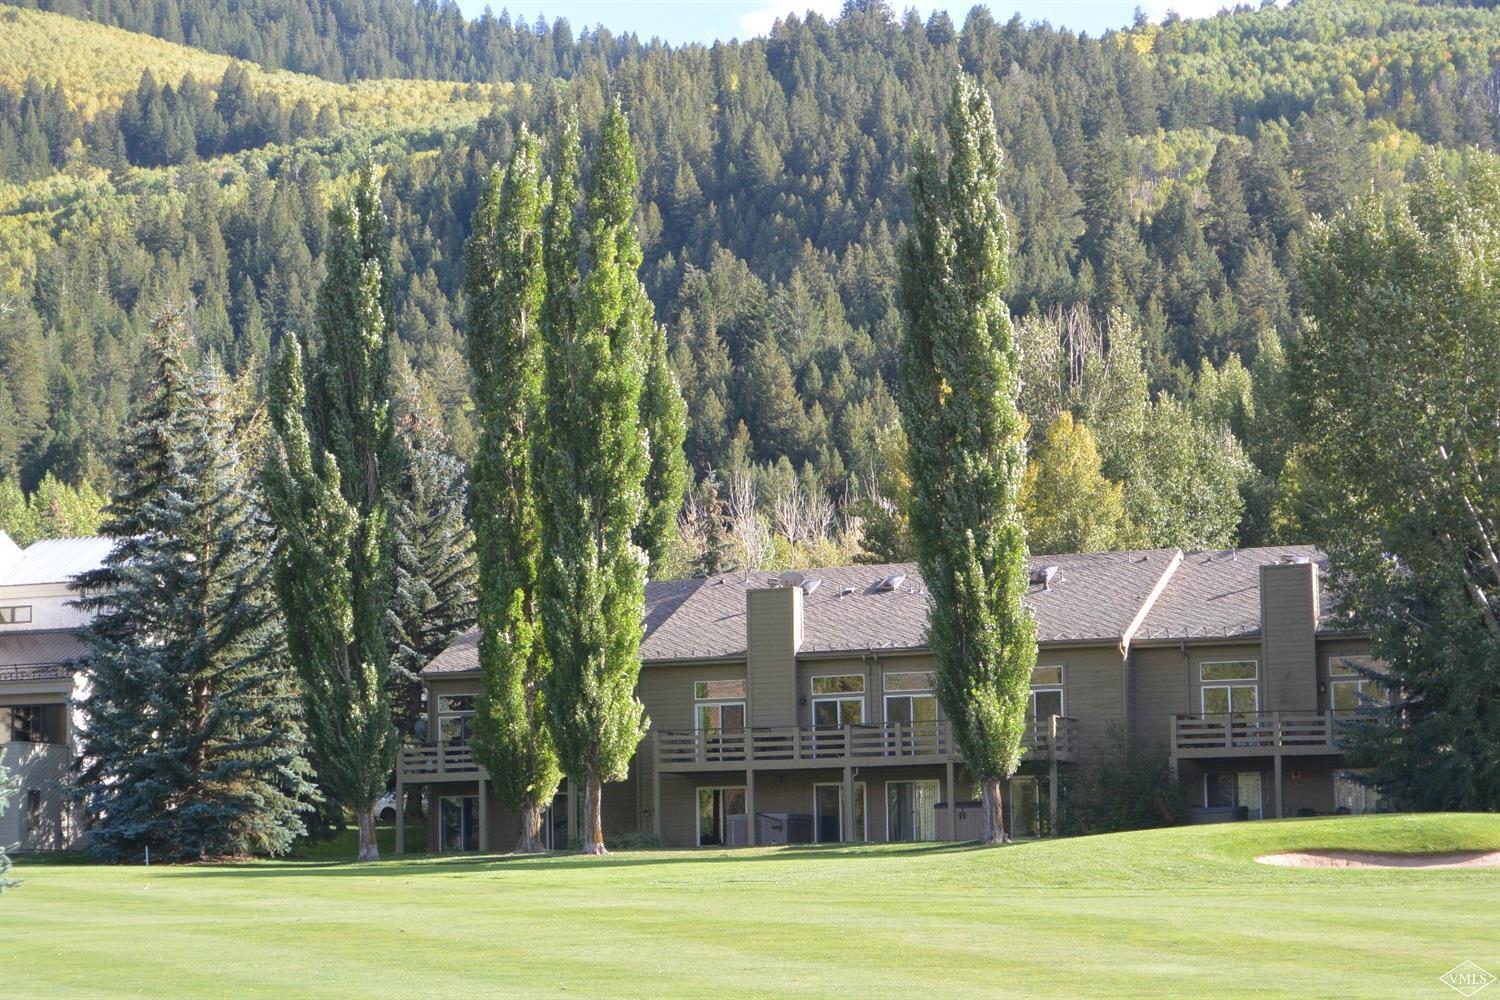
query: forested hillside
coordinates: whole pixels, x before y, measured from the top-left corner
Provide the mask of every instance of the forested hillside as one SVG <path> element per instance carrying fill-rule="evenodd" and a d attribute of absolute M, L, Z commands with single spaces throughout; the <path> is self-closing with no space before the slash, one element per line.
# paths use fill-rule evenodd
<path fill-rule="evenodd" d="M 127 408 L 146 327 L 166 301 L 194 301 L 199 338 L 233 373 L 255 376 L 282 334 L 311 328 L 311 293 L 323 275 L 328 201 L 363 158 L 377 161 L 392 221 L 396 328 L 404 359 L 461 456 L 474 446 L 461 344 L 463 251 L 480 185 L 522 124 L 549 135 L 560 103 L 576 103 L 590 144 L 610 96 L 623 98 L 640 158 L 643 273 L 689 405 L 688 458 L 700 479 L 715 469 L 720 482 L 692 497 L 683 526 L 688 550 L 717 550 L 726 525 L 741 562 L 902 554 L 900 449 L 894 404 L 897 253 L 908 220 L 907 178 L 917 147 L 934 133 L 954 73 L 970 72 L 993 96 L 1006 158 L 1001 190 L 1011 231 L 1010 308 L 1022 321 L 1035 475 L 1029 489 L 1034 549 L 1158 544 L 1223 545 L 1300 537 L 1295 450 L 1283 412 L 1286 349 L 1297 336 L 1302 305 L 1295 260 L 1313 224 L 1366 192 L 1396 190 L 1426 168 L 1452 172 L 1496 147 L 1500 12 L 1436 5 L 1312 2 L 1128 29 L 1097 40 L 973 12 L 962 25 L 853 1 L 837 21 L 788 19 L 764 40 L 679 48 L 502 16 L 466 22 L 451 5 L 303 0 L 47 3 L 53 14 L 0 7 L 0 468 L 30 492 L 46 474 L 107 489 L 106 459 Z"/>

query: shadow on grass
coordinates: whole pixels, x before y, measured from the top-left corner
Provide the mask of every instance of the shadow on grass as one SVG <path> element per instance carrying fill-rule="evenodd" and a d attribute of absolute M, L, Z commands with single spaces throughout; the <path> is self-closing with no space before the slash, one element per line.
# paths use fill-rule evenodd
<path fill-rule="evenodd" d="M 945 843 L 914 845 L 851 845 L 841 846 L 801 845 L 776 848 L 712 849 L 687 848 L 622 851 L 596 858 L 572 852 L 553 852 L 542 855 L 506 855 L 484 854 L 405 856 L 366 863 L 347 860 L 293 860 L 182 866 L 182 872 L 217 877 L 263 878 L 296 877 L 315 873 L 342 876 L 383 877 L 495 872 L 558 871 L 564 868 L 613 869 L 692 864 L 738 864 L 774 861 L 836 859 L 843 861 L 875 860 L 894 856 L 958 854 L 985 849 L 975 843 Z"/>

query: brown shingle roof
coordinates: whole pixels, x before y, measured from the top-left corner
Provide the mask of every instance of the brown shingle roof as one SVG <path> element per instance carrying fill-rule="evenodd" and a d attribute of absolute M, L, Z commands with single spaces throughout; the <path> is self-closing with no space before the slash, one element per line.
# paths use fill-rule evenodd
<path fill-rule="evenodd" d="M 1135 641 L 1158 639 L 1233 638 L 1258 636 L 1260 631 L 1260 567 L 1270 564 L 1303 560 L 1317 561 L 1322 569 L 1328 568 L 1325 556 L 1313 546 L 1280 546 L 1188 553 L 1134 636 Z M 1320 618 L 1326 622 L 1332 610 L 1325 576 L 1320 587 Z"/>
<path fill-rule="evenodd" d="M 806 571 L 803 576 L 819 579 L 819 586 L 804 600 L 802 653 L 914 648 L 924 646 L 928 596 L 914 563 L 827 568 Z M 1033 585 L 1025 601 L 1037 618 L 1040 642 L 1119 641 L 1176 554 L 1174 549 L 1032 557 L 1032 567 L 1057 566 L 1049 589 Z M 745 591 L 775 585 L 778 573 L 761 571 L 647 584 L 646 632 L 641 651 L 644 662 L 741 657 L 745 654 Z M 423 674 L 457 673 L 477 669 L 477 628 L 466 634 L 429 664 Z M 906 578 L 895 591 L 877 591 L 875 582 L 894 573 Z"/>

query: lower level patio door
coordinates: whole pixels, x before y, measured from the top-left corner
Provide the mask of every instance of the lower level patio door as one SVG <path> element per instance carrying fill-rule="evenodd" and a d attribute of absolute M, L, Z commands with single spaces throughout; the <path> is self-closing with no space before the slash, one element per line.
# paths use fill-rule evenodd
<path fill-rule="evenodd" d="M 941 783 L 936 780 L 914 780 L 910 781 L 890 781 L 886 783 L 887 799 L 887 839 L 892 842 L 936 840 L 936 822 L 935 807 L 941 798 Z"/>
<path fill-rule="evenodd" d="M 439 799 L 439 850 L 444 853 L 459 853 L 479 850 L 479 800 L 477 796 L 444 796 Z"/>
<path fill-rule="evenodd" d="M 845 786 L 841 783 L 820 783 L 814 785 L 814 806 L 815 840 L 819 843 L 861 842 L 867 841 L 866 828 L 866 783 L 861 782 L 854 784 L 854 819 L 852 832 L 846 826 L 844 814 Z"/>
<path fill-rule="evenodd" d="M 698 846 L 745 846 L 748 842 L 748 825 L 746 791 L 744 786 L 704 787 L 698 789 Z"/>
<path fill-rule="evenodd" d="M 1264 818 L 1264 806 L 1262 776 L 1258 771 L 1232 773 L 1228 772 L 1209 773 L 1204 776 L 1204 806 L 1209 807 L 1245 807 L 1248 819 L 1256 820 Z"/>

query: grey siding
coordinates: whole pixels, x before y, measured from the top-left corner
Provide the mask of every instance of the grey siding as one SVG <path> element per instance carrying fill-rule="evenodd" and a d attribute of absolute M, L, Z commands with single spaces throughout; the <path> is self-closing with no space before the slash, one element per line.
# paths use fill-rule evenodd
<path fill-rule="evenodd" d="M 796 720 L 796 654 L 802 639 L 802 590 L 796 586 L 747 590 L 747 662 L 749 682 L 749 724 L 757 728 L 793 726 Z"/>
<path fill-rule="evenodd" d="M 1311 710 L 1317 706 L 1317 676 L 1316 637 L 1318 598 L 1317 565 L 1309 563 L 1267 564 L 1260 569 L 1263 664 L 1262 708 L 1266 710 Z"/>

